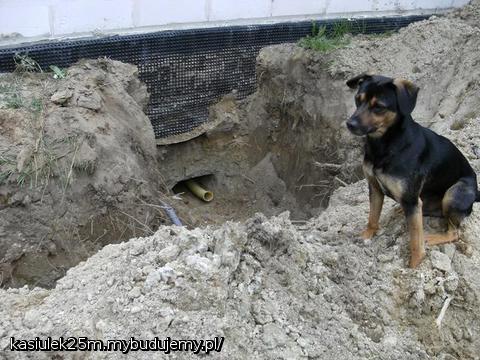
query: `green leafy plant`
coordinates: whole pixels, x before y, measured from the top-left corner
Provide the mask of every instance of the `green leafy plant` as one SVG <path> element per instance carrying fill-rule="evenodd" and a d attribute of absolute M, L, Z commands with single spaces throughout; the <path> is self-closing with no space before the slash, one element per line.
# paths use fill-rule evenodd
<path fill-rule="evenodd" d="M 66 70 L 64 70 L 55 65 L 51 65 L 49 66 L 53 73 L 53 77 L 56 79 L 64 79 L 66 76 Z"/>

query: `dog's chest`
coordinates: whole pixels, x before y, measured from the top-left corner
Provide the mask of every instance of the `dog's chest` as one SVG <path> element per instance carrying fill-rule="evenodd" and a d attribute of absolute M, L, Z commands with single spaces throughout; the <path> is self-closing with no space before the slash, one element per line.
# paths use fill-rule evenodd
<path fill-rule="evenodd" d="M 404 190 L 404 182 L 400 179 L 385 173 L 380 169 L 374 168 L 372 163 L 368 162 L 363 162 L 363 170 L 366 177 L 369 182 L 373 181 L 377 183 L 382 191 L 385 195 L 390 197 L 400 203 Z"/>

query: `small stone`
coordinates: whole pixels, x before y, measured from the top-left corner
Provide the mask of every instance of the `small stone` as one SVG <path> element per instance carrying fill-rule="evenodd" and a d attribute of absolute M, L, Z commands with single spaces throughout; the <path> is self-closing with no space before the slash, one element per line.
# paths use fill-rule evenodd
<path fill-rule="evenodd" d="M 15 194 L 8 199 L 8 204 L 11 206 L 16 206 L 22 203 L 24 198 L 23 194 L 19 192 L 16 192 Z"/>
<path fill-rule="evenodd" d="M 34 328 L 38 323 L 39 318 L 37 312 L 34 310 L 30 310 L 25 313 L 23 321 L 23 324 L 29 328 Z"/>
<path fill-rule="evenodd" d="M 144 250 L 143 246 L 139 245 L 132 247 L 131 251 L 130 249 L 130 254 L 133 256 L 137 256 L 142 254 L 144 251 Z"/>
<path fill-rule="evenodd" d="M 167 263 L 172 261 L 175 260 L 180 252 L 180 248 L 176 245 L 173 245 L 166 247 L 163 249 L 158 253 L 158 257 Z"/>
<path fill-rule="evenodd" d="M 384 333 L 383 328 L 379 325 L 377 325 L 377 326 L 373 328 L 369 328 L 365 329 L 365 332 L 368 337 L 375 342 L 378 343 L 383 339 Z"/>
<path fill-rule="evenodd" d="M 165 266 L 163 267 L 158 269 L 158 270 L 161 280 L 167 283 L 172 282 L 176 279 L 177 275 L 175 271 L 169 266 Z"/>
<path fill-rule="evenodd" d="M 445 254 L 441 252 L 434 250 L 433 250 L 430 255 L 432 264 L 433 267 L 442 271 L 448 272 L 452 272 L 451 262 L 450 258 Z"/>
<path fill-rule="evenodd" d="M 414 65 L 412 69 L 412 72 L 415 73 L 420 73 L 421 71 L 420 67 L 418 65 Z"/>
<path fill-rule="evenodd" d="M 417 289 L 411 298 L 409 303 L 410 307 L 415 308 L 420 308 L 421 306 L 425 301 L 425 292 L 423 288 L 418 288 L 420 289 Z"/>
<path fill-rule="evenodd" d="M 443 247 L 443 252 L 451 259 L 453 259 L 453 257 L 456 251 L 456 246 L 453 244 L 445 244 Z"/>
<path fill-rule="evenodd" d="M 156 270 L 148 274 L 146 279 L 145 282 L 144 287 L 148 290 L 152 289 L 154 287 L 160 282 L 161 278 L 161 274 Z"/>
<path fill-rule="evenodd" d="M 132 289 L 129 293 L 129 297 L 133 299 L 137 298 L 141 296 L 141 292 L 139 287 L 136 287 Z"/>
<path fill-rule="evenodd" d="M 80 95 L 77 100 L 77 106 L 96 111 L 100 110 L 103 104 L 103 101 L 100 95 L 97 92 L 93 92 L 89 94 L 85 93 Z"/>
<path fill-rule="evenodd" d="M 473 151 L 477 158 L 480 158 L 480 147 L 475 146 L 473 149 Z"/>
<path fill-rule="evenodd" d="M 188 256 L 185 260 L 185 262 L 187 265 L 201 273 L 206 275 L 211 273 L 212 271 L 212 263 L 209 259 L 195 254 L 195 255 Z"/>
<path fill-rule="evenodd" d="M 436 287 L 435 282 L 433 279 L 429 281 L 424 285 L 424 289 L 423 289 L 426 294 L 432 295 L 436 293 Z"/>
<path fill-rule="evenodd" d="M 288 339 L 288 336 L 283 329 L 279 326 L 273 323 L 270 323 L 263 326 L 263 332 L 262 339 L 268 349 L 273 349 L 285 345 Z"/>
<path fill-rule="evenodd" d="M 107 329 L 107 325 L 106 324 L 103 320 L 100 320 L 96 322 L 95 327 L 98 330 L 103 330 Z"/>
<path fill-rule="evenodd" d="M 31 198 L 30 195 L 26 195 L 23 200 L 22 204 L 25 206 L 26 206 L 30 205 L 32 201 L 31 202 Z"/>
<path fill-rule="evenodd" d="M 62 90 L 53 94 L 50 99 L 53 103 L 60 105 L 62 105 L 66 103 L 73 95 L 72 91 L 68 90 Z"/>
<path fill-rule="evenodd" d="M 466 327 L 465 329 L 464 327 L 463 335 L 464 339 L 470 342 L 472 342 L 473 338 L 473 332 L 471 328 L 470 327 Z"/>
<path fill-rule="evenodd" d="M 457 327 L 453 327 L 452 330 L 452 334 L 455 340 L 457 341 L 461 341 L 463 337 L 463 332 L 461 328 Z"/>
<path fill-rule="evenodd" d="M 444 284 L 445 290 L 451 293 L 452 293 L 457 289 L 459 284 L 459 280 L 458 275 L 454 274 L 452 274 L 446 278 Z"/>
<path fill-rule="evenodd" d="M 383 342 L 384 345 L 389 347 L 393 347 L 397 346 L 398 341 L 397 337 L 393 335 L 389 335 L 384 337 Z"/>
<path fill-rule="evenodd" d="M 252 307 L 252 314 L 254 318 L 256 323 L 259 324 L 264 325 L 273 321 L 273 319 L 271 315 L 265 310 L 263 306 L 257 303 L 255 303 Z"/>
<path fill-rule="evenodd" d="M 304 348 L 308 346 L 308 341 L 302 337 L 298 337 L 296 341 L 300 347 Z"/>
<path fill-rule="evenodd" d="M 139 312 L 143 309 L 142 308 L 141 306 L 133 306 L 130 310 L 131 313 L 134 314 Z"/>
<path fill-rule="evenodd" d="M 472 246 L 467 244 L 465 247 L 464 252 L 465 255 L 469 257 L 473 255 L 473 248 Z"/>
<path fill-rule="evenodd" d="M 382 254 L 378 255 L 378 260 L 383 263 L 391 262 L 394 258 L 394 254 L 392 253 L 385 253 L 387 254 Z"/>

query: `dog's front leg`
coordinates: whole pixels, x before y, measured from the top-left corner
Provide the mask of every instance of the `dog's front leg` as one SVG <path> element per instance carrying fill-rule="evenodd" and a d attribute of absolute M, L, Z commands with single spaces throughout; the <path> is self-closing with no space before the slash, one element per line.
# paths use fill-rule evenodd
<path fill-rule="evenodd" d="M 362 233 L 361 235 L 364 240 L 369 240 L 375 235 L 379 228 L 379 221 L 383 205 L 384 198 L 384 194 L 381 189 L 376 179 L 372 177 L 367 177 L 368 182 L 369 186 L 369 206 L 370 204 L 369 217 L 367 227 Z"/>
<path fill-rule="evenodd" d="M 419 197 L 416 203 L 402 203 L 402 207 L 405 213 L 406 217 L 410 240 L 410 267 L 415 268 L 419 265 L 425 256 L 425 245 L 423 229 L 422 202 Z"/>

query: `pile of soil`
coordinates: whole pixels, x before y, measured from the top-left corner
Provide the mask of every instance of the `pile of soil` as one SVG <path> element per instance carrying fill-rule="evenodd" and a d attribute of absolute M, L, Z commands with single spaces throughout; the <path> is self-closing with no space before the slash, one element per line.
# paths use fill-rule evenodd
<path fill-rule="evenodd" d="M 55 280 L 65 274 L 66 269 L 85 259 L 108 243 L 125 241 L 133 236 L 152 234 L 162 221 L 163 211 L 144 204 L 158 205 L 159 194 L 163 188 L 157 165 L 157 151 L 152 126 L 142 110 L 148 100 L 147 88 L 138 80 L 136 67 L 118 62 L 103 59 L 92 61 L 83 61 L 68 69 L 65 79 L 53 79 L 51 74 L 8 74 L 0 76 L 0 284 L 12 286 L 34 285 L 52 286 Z"/>
<path fill-rule="evenodd" d="M 301 228 L 291 224 L 288 213 L 269 219 L 259 214 L 245 223 L 227 223 L 220 227 L 189 230 L 177 227 L 162 227 L 153 237 L 132 239 L 120 245 L 109 245 L 80 265 L 68 271 L 53 290 L 21 288 L 1 291 L 2 303 L 0 310 L 0 348 L 6 349 L 12 335 L 16 338 L 86 336 L 92 339 L 142 338 L 207 339 L 225 336 L 222 353 L 211 353 L 212 358 L 261 359 L 362 359 L 378 357 L 384 359 L 478 359 L 480 344 L 480 320 L 478 312 L 480 291 L 478 268 L 480 261 L 480 210 L 477 205 L 474 213 L 464 225 L 461 244 L 438 247 L 429 250 L 426 259 L 417 270 L 408 269 L 408 242 L 403 217 L 398 215 L 390 201 L 386 204 L 382 223 L 384 230 L 368 245 L 355 240 L 365 224 L 368 208 L 365 181 L 336 190 L 331 199 L 331 206 L 320 216 Z M 439 328 L 435 322 L 447 298 L 452 299 Z M 132 352 L 129 358 L 150 359 L 152 353 Z M 91 353 L 91 358 L 111 358 L 114 353 Z M 197 358 L 194 354 L 172 353 L 171 358 Z M 54 354 L 35 354 L 37 359 L 48 359 Z M 73 358 L 73 354 L 64 353 L 61 358 Z"/>

